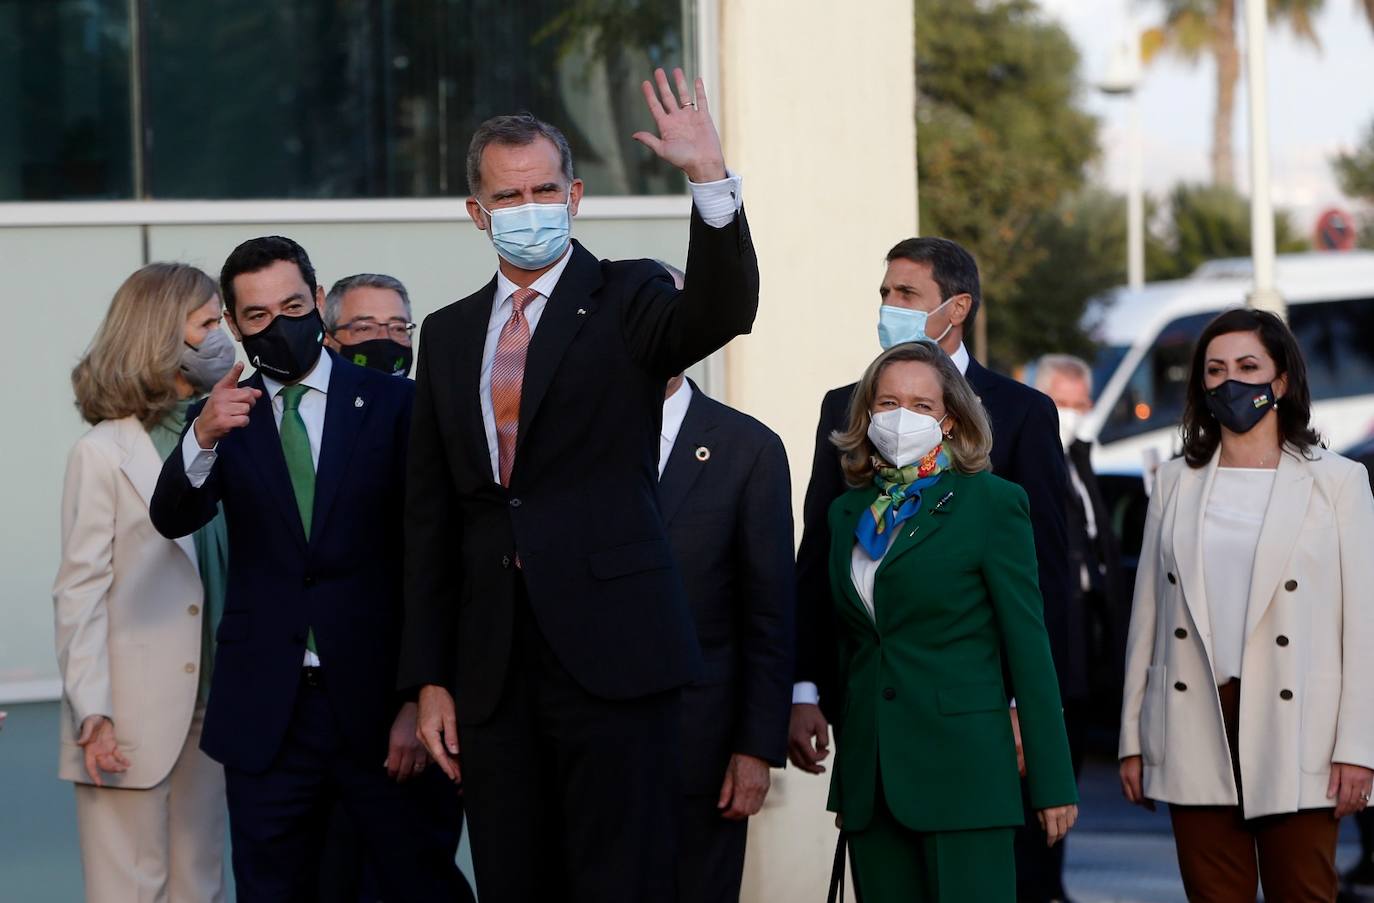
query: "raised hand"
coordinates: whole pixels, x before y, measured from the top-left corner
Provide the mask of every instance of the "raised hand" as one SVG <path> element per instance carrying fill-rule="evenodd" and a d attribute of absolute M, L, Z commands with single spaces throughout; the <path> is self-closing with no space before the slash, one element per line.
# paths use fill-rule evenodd
<path fill-rule="evenodd" d="M 684 172 L 692 182 L 701 183 L 716 181 L 727 177 L 718 133 L 710 115 L 704 84 L 700 78 L 696 79 L 694 93 L 689 91 L 684 72 L 679 68 L 673 71 L 678 93 L 671 88 L 665 71 L 661 68 L 654 72 L 656 85 L 646 80 L 641 84 L 645 98 L 659 135 L 643 131 L 634 133 L 633 138 L 648 147 L 661 158 Z"/>
<path fill-rule="evenodd" d="M 208 399 L 194 425 L 196 440 L 201 449 L 209 449 L 232 430 L 248 425 L 249 412 L 263 392 L 255 388 L 239 389 L 237 382 L 244 368 L 243 362 L 236 362 L 227 374 L 213 387 Z"/>

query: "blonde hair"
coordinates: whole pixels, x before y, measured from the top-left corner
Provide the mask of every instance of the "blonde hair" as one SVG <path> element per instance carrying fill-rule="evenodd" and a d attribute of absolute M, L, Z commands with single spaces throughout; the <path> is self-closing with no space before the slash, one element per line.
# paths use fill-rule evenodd
<path fill-rule="evenodd" d="M 989 456 L 992 445 L 992 431 L 986 412 L 973 390 L 944 351 L 930 342 L 912 342 L 894 346 L 881 354 L 869 365 L 857 386 L 850 404 L 847 430 L 832 432 L 830 440 L 841 452 L 841 464 L 848 485 L 857 488 L 870 484 L 874 476 L 876 451 L 867 434 L 879 378 L 890 364 L 901 362 L 917 362 L 927 364 L 935 370 L 941 386 L 945 408 L 951 422 L 947 423 L 947 432 L 953 433 L 943 443 L 952 469 L 965 473 L 974 473 L 992 469 Z"/>
<path fill-rule="evenodd" d="M 187 317 L 219 292 L 213 279 L 196 267 L 175 263 L 152 263 L 136 271 L 118 288 L 92 342 L 70 375 L 80 416 L 90 424 L 132 416 L 148 427 L 160 421 L 179 399 L 176 382 Z"/>

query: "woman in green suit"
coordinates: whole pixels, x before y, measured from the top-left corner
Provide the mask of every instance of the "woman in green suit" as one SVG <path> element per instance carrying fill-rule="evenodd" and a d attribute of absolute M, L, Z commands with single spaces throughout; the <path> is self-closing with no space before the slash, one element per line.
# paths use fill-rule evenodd
<path fill-rule="evenodd" d="M 970 902 L 1015 900 L 1014 827 L 1022 823 L 1018 757 L 1007 700 L 1015 696 L 1030 794 L 1051 844 L 1063 837 L 1077 818 L 1077 797 L 1057 683 L 1044 624 L 1027 498 L 1020 488 L 989 473 L 991 430 L 981 404 L 949 358 L 933 343 L 912 343 L 894 346 L 871 363 L 855 393 L 847 432 L 833 435 L 851 489 L 830 509 L 832 593 L 836 604 L 843 704 L 829 807 L 838 814 L 851 854 L 855 882 L 865 903 L 921 900 Z M 1004 685 L 1004 661 L 1013 686 Z"/>

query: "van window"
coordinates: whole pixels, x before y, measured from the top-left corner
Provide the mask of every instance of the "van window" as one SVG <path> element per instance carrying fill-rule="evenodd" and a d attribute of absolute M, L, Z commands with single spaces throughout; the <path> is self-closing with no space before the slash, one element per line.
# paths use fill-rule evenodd
<path fill-rule="evenodd" d="M 1210 312 L 1179 318 L 1166 325 L 1139 363 L 1106 419 L 1099 434 L 1099 442 L 1107 443 L 1157 429 L 1174 427 L 1180 422 L 1183 409 L 1187 377 L 1194 343 L 1204 327 L 1217 314 Z"/>
<path fill-rule="evenodd" d="M 1374 297 L 1291 305 L 1288 317 L 1307 364 L 1310 391 L 1314 401 L 1374 393 Z M 1136 368 L 1103 424 L 1098 441 L 1106 443 L 1158 429 L 1176 427 L 1181 419 L 1191 355 L 1197 337 L 1216 312 L 1181 317 L 1165 326 Z"/>
<path fill-rule="evenodd" d="M 1304 353 L 1310 389 L 1314 401 L 1374 393 L 1374 297 L 1291 306 L 1289 312 L 1289 323 Z"/>

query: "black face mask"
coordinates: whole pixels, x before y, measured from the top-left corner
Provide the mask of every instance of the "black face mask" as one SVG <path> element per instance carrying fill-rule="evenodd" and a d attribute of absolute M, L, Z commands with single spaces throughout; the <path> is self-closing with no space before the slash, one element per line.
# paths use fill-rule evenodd
<path fill-rule="evenodd" d="M 267 328 L 256 334 L 243 337 L 242 342 L 246 356 L 251 364 L 265 375 L 284 383 L 294 383 L 309 372 L 319 358 L 324 331 L 323 322 L 317 309 L 311 309 L 309 313 L 294 317 L 279 315 L 274 318 Z"/>
<path fill-rule="evenodd" d="M 1251 384 L 1233 380 L 1228 380 L 1206 393 L 1206 405 L 1222 426 L 1235 433 L 1246 433 L 1259 423 L 1277 401 L 1271 384 Z"/>
<path fill-rule="evenodd" d="M 397 376 L 408 376 L 412 365 L 412 348 L 390 339 L 373 339 L 351 345 L 341 345 L 340 354 L 346 360 L 354 364 Z"/>

